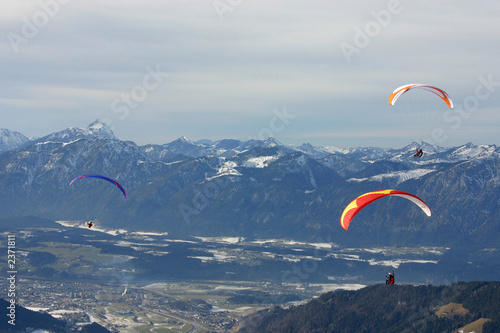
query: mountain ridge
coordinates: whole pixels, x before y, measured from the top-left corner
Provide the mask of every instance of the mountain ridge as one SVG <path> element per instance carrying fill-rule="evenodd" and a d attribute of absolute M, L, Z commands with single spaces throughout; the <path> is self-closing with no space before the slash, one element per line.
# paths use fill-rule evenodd
<path fill-rule="evenodd" d="M 413 157 L 416 144 L 412 143 L 401 149 L 367 148 L 339 150 L 305 144 L 298 147 L 280 144 L 276 139 L 242 141 L 230 139 L 198 143 L 184 137 L 164 145 L 142 145 L 117 139 L 105 124 L 96 121 L 86 129 L 69 129 L 51 134 L 0 154 L 0 189 L 9 193 L 0 209 L 0 217 L 30 215 L 53 219 L 83 220 L 96 219 L 104 226 L 209 236 L 214 235 L 253 237 L 284 237 L 310 239 L 327 235 L 346 243 L 369 242 L 371 232 L 387 225 L 391 234 L 403 228 L 410 239 L 422 244 L 442 242 L 450 243 L 486 229 L 496 230 L 499 213 L 497 202 L 500 198 L 500 150 L 494 145 L 474 145 L 470 143 L 461 146 L 444 148 L 423 143 L 424 156 L 419 159 Z M 362 193 L 386 188 L 396 188 L 420 196 L 430 205 L 434 215 L 428 220 L 408 203 L 390 199 L 378 201 L 356 217 L 353 231 L 343 234 L 338 225 L 341 211 L 350 201 Z M 118 199 L 108 185 L 87 181 L 68 186 L 70 180 L 87 173 L 103 174 L 120 182 L 127 190 L 129 197 L 126 201 Z M 82 200 L 82 193 L 96 200 L 95 211 L 76 204 Z M 388 243 L 388 237 L 380 243 Z"/>
<path fill-rule="evenodd" d="M 284 309 L 277 307 L 260 311 L 244 318 L 231 330 L 232 333 L 269 332 L 347 332 L 392 332 L 397 333 L 424 332 L 455 332 L 472 322 L 483 319 L 482 333 L 496 332 L 500 326 L 500 306 L 499 302 L 500 282 L 476 282 L 462 282 L 454 283 L 448 286 L 374 285 L 355 291 L 336 291 L 327 293 L 305 304 Z M 468 312 L 454 313 L 438 311 L 444 306 L 451 303 L 462 305 Z"/>

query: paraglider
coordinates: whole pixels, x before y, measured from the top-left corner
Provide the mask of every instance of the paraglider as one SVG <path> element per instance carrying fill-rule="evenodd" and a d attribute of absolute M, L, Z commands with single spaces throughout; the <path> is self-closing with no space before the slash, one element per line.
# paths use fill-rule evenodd
<path fill-rule="evenodd" d="M 358 197 L 348 204 L 344 210 L 341 216 L 340 223 L 342 227 L 346 230 L 348 230 L 349 225 L 356 214 L 360 211 L 366 206 L 374 201 L 387 196 L 396 196 L 404 198 L 410 200 L 421 208 L 427 216 L 431 216 L 431 211 L 427 204 L 423 200 L 416 196 L 409 193 L 397 190 L 385 189 L 387 190 L 382 190 L 370 192 L 364 194 Z"/>
<path fill-rule="evenodd" d="M 395 282 L 395 277 L 394 270 L 393 268 L 392 272 L 386 273 L 386 285 L 393 285 Z"/>
<path fill-rule="evenodd" d="M 127 195 L 125 190 L 119 183 L 112 179 L 104 176 L 94 174 L 90 174 L 88 175 L 84 175 L 77 177 L 70 182 L 69 185 L 72 185 L 75 181 L 88 177 L 99 178 L 110 182 L 114 184 L 120 189 L 126 199 Z"/>
<path fill-rule="evenodd" d="M 442 89 L 425 84 L 420 84 L 417 83 L 413 84 L 409 84 L 399 87 L 393 91 L 389 98 L 389 104 L 394 105 L 398 98 L 402 95 L 410 90 L 415 88 L 422 89 L 429 91 L 433 93 L 439 97 L 447 104 L 449 108 L 453 108 L 453 103 L 451 99 L 447 93 Z"/>
<path fill-rule="evenodd" d="M 423 151 L 420 147 L 420 149 L 417 149 L 417 153 L 412 156 L 417 157 L 419 158 L 423 156 Z"/>
<path fill-rule="evenodd" d="M 125 190 L 119 183 L 112 179 L 108 177 L 100 175 L 94 174 L 87 174 L 75 178 L 68 184 L 71 185 L 78 180 L 85 178 L 97 178 L 105 180 L 113 184 L 121 191 L 125 198 L 127 198 L 127 194 Z M 93 197 L 93 203 L 87 200 L 81 200 L 86 201 L 87 205 L 87 212 L 91 210 L 95 212 L 94 210 L 95 208 L 98 213 L 102 212 L 106 205 L 104 201 L 104 195 L 105 194 L 101 193 L 101 197 Z M 97 219 L 97 215 L 92 213 L 92 216 L 88 216 L 87 215 L 87 219 L 91 217 L 90 220 L 85 224 L 89 229 L 93 227 L 94 223 Z M 86 197 L 88 196 L 82 193 L 82 197 Z M 100 208 L 97 207 L 100 206 Z M 89 215 L 91 214 L 86 214 Z"/>
<path fill-rule="evenodd" d="M 420 198 L 412 194 L 397 190 L 386 189 L 377 191 L 369 192 L 359 196 L 347 205 L 342 214 L 340 221 L 341 226 L 346 230 L 348 230 L 349 225 L 356 214 L 369 204 L 381 198 L 388 196 L 398 196 L 410 200 L 422 209 L 427 216 L 431 216 L 431 211 L 427 204 Z M 386 274 L 386 283 L 387 285 L 396 283 L 395 282 L 394 268 L 392 273 Z"/>

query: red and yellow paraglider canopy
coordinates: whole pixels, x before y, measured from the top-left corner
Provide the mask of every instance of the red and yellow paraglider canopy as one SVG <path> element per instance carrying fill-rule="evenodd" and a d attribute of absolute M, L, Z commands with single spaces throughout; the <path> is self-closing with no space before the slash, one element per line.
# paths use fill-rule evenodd
<path fill-rule="evenodd" d="M 406 192 L 395 190 L 385 189 L 387 190 L 382 190 L 370 192 L 364 194 L 358 197 L 351 202 L 347 205 L 342 214 L 340 222 L 341 226 L 346 230 L 348 230 L 349 225 L 354 216 L 366 206 L 374 201 L 387 196 L 396 196 L 404 198 L 410 200 L 421 208 L 427 216 L 431 216 L 431 211 L 427 204 L 423 200 L 416 196 Z"/>

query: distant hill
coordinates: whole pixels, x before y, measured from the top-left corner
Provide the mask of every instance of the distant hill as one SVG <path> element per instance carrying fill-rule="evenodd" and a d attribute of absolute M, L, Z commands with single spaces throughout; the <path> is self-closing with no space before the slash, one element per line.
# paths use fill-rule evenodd
<path fill-rule="evenodd" d="M 1 311 L 0 314 L 2 318 L 0 321 L 0 330 L 3 332 L 26 332 L 28 328 L 49 330 L 55 332 L 64 332 L 68 329 L 68 324 L 61 320 L 54 318 L 50 314 L 37 312 L 30 310 L 16 304 L 15 310 L 13 313 L 14 317 L 9 317 L 11 310 L 7 308 L 12 304 L 4 299 L 0 299 L 0 307 Z"/>
<path fill-rule="evenodd" d="M 14 312 L 13 311 L 11 316 L 11 311 L 8 307 L 12 304 L 4 299 L 0 299 L 0 315 L 2 319 L 0 322 L 0 332 L 33 332 L 37 330 L 46 330 L 50 332 L 74 332 L 109 333 L 111 332 L 95 322 L 81 327 L 77 327 L 69 323 L 54 317 L 47 313 L 42 313 L 30 310 L 16 304 Z"/>
<path fill-rule="evenodd" d="M 248 333 L 253 332 L 265 333 L 294 332 L 312 333 L 331 332 L 345 333 L 360 332 L 408 333 L 413 332 L 453 332 L 462 328 L 472 327 L 476 333 L 491 333 L 500 331 L 500 282 L 470 282 L 466 283 L 456 283 L 448 286 L 374 285 L 355 291 L 337 291 L 328 293 L 304 305 L 284 309 L 277 307 L 255 313 L 244 318 L 230 332 Z"/>
<path fill-rule="evenodd" d="M 20 229 L 31 228 L 59 228 L 60 226 L 59 224 L 51 220 L 44 219 L 32 216 L 18 216 L 16 217 L 0 218 L 0 231 L 12 231 Z"/>

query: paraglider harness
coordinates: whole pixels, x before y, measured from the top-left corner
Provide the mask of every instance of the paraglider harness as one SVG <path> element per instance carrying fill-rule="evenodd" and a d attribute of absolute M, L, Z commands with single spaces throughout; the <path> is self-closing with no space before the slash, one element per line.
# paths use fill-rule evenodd
<path fill-rule="evenodd" d="M 414 154 L 414 157 L 418 157 L 419 158 L 423 156 L 423 151 L 420 147 L 420 149 L 418 149 L 416 154 Z"/>
<path fill-rule="evenodd" d="M 386 285 L 390 285 L 395 284 L 395 279 L 394 270 L 393 268 L 392 273 L 387 273 L 386 271 Z"/>

